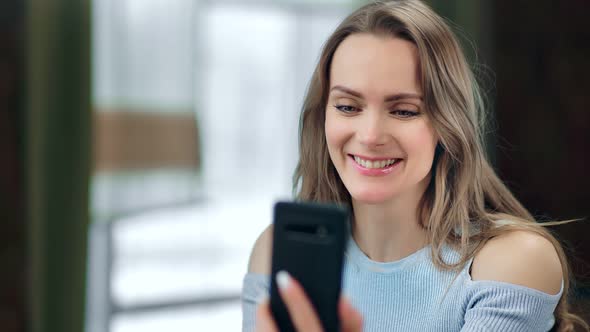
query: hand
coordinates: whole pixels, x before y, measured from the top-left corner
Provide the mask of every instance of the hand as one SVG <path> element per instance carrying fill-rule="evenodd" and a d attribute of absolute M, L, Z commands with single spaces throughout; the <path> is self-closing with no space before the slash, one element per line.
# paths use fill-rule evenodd
<path fill-rule="evenodd" d="M 320 321 L 313 307 L 300 284 L 294 279 L 287 274 L 278 273 L 277 283 L 279 284 L 279 292 L 289 312 L 292 321 L 297 331 L 314 332 L 319 332 L 323 331 Z M 341 296 L 338 308 L 342 332 L 354 332 L 361 331 L 362 327 L 362 316 L 355 310 L 347 299 Z M 256 319 L 257 325 L 256 331 L 261 332 L 279 332 L 271 313 L 269 300 L 267 299 L 258 306 Z"/>

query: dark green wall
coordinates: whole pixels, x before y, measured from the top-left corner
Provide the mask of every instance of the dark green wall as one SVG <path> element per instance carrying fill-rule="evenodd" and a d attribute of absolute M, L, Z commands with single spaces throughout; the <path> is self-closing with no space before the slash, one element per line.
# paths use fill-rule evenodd
<path fill-rule="evenodd" d="M 25 216 L 28 226 L 30 332 L 83 332 L 86 282 L 86 248 L 89 217 L 88 190 L 89 184 L 91 148 L 90 61 L 90 0 L 28 0 L 26 13 L 27 41 L 25 127 L 25 167 L 27 212 Z"/>

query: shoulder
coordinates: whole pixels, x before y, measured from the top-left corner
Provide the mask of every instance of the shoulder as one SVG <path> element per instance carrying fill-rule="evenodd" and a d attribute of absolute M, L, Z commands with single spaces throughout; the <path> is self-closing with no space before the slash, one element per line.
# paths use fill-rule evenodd
<path fill-rule="evenodd" d="M 252 250 L 249 261 L 248 268 L 248 273 L 266 274 L 270 274 L 271 266 L 272 238 L 272 225 L 269 225 L 261 234 L 256 241 Z"/>
<path fill-rule="evenodd" d="M 511 231 L 495 237 L 486 242 L 483 247 L 474 257 L 471 269 L 472 280 L 490 280 L 510 283 L 536 289 L 549 294 L 557 294 L 560 290 L 563 277 L 561 263 L 555 247 L 548 239 L 531 231 L 522 231 Z"/>

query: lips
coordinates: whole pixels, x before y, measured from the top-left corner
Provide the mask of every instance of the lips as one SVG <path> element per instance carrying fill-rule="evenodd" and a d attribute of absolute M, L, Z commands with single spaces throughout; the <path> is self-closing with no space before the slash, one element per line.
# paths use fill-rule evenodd
<path fill-rule="evenodd" d="M 386 157 L 376 158 L 354 155 L 349 155 L 349 159 L 353 164 L 358 171 L 363 175 L 374 176 L 381 176 L 386 175 L 392 172 L 396 167 L 403 159 L 397 158 L 390 158 Z"/>
<path fill-rule="evenodd" d="M 359 165 L 365 168 L 372 169 L 386 168 L 386 167 L 390 166 L 401 159 L 399 158 L 373 158 L 363 157 L 356 155 L 348 155 Z"/>
<path fill-rule="evenodd" d="M 393 158 L 387 159 L 368 160 L 357 156 L 353 156 L 353 158 L 357 164 L 369 169 L 373 169 L 384 168 L 391 165 L 397 161 L 398 159 Z"/>

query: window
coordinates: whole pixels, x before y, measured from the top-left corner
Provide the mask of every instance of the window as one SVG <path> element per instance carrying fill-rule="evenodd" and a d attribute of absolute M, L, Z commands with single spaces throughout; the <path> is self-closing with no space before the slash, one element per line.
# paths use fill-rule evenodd
<path fill-rule="evenodd" d="M 276 1 L 96 0 L 94 4 L 94 103 L 98 126 L 96 142 L 97 157 L 92 189 L 94 223 L 90 244 L 88 331 L 163 331 L 239 330 L 241 325 L 240 290 L 250 250 L 257 236 L 271 221 L 272 204 L 278 199 L 288 199 L 291 195 L 291 177 L 297 158 L 297 133 L 300 109 L 305 89 L 325 38 L 350 9 L 349 2 L 327 1 L 321 3 Z"/>

